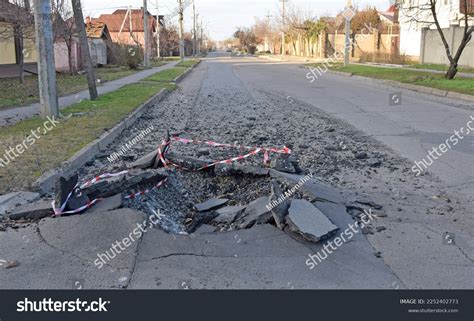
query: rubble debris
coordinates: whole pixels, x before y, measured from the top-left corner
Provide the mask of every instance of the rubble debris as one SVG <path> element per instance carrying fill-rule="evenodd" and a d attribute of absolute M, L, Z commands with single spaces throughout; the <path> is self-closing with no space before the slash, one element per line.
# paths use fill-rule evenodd
<path fill-rule="evenodd" d="M 265 176 L 269 176 L 269 169 L 258 167 L 242 165 L 237 163 L 231 164 L 217 164 L 214 169 L 214 173 L 219 176 L 242 175 Z"/>
<path fill-rule="evenodd" d="M 18 266 L 19 266 L 19 262 L 15 260 L 11 260 L 13 261 L 7 261 L 7 262 L 2 264 L 3 268 L 6 269 L 14 268 Z"/>
<path fill-rule="evenodd" d="M 51 206 L 51 201 L 41 201 L 37 202 L 23 205 L 13 210 L 11 214 L 8 215 L 8 218 L 15 221 L 20 220 L 36 220 L 44 218 L 50 216 L 54 214 L 54 212 Z"/>
<path fill-rule="evenodd" d="M 206 148 L 199 148 L 197 151 L 197 155 L 200 156 L 206 156 L 210 155 L 210 151 Z"/>
<path fill-rule="evenodd" d="M 313 242 L 318 242 L 327 238 L 334 234 L 338 229 L 320 210 L 307 201 L 298 199 L 296 200 L 292 200 L 289 210 L 288 216 L 286 217 L 286 221 L 291 231 L 300 235 L 307 240 Z"/>
<path fill-rule="evenodd" d="M 288 213 L 289 204 L 288 200 L 284 197 L 283 192 L 277 180 L 273 179 L 271 181 L 271 188 L 270 205 L 274 201 L 279 202 L 279 204 L 271 209 L 272 215 L 275 221 L 276 225 L 279 229 L 283 230 L 285 226 L 285 218 Z"/>
<path fill-rule="evenodd" d="M 185 220 L 185 224 L 187 228 L 187 233 L 193 233 L 198 228 L 204 224 L 207 224 L 213 220 L 217 215 L 218 214 L 214 211 L 208 211 L 204 212 L 199 212 L 193 215 L 194 216 Z"/>
<path fill-rule="evenodd" d="M 357 152 L 354 156 L 355 158 L 360 160 L 365 159 L 369 156 L 368 155 L 366 152 Z"/>
<path fill-rule="evenodd" d="M 244 229 L 250 228 L 255 225 L 268 223 L 272 216 L 271 212 L 266 207 L 269 203 L 269 197 L 261 197 L 248 204 L 248 205 L 243 214 L 241 218 L 238 219 L 237 224 L 239 228 Z"/>
<path fill-rule="evenodd" d="M 292 173 L 296 173 L 298 172 L 290 158 L 288 154 L 281 154 L 283 155 L 278 155 L 271 160 L 270 165 L 271 168 L 281 172 Z"/>
<path fill-rule="evenodd" d="M 344 204 L 348 195 L 348 194 L 345 190 L 337 189 L 318 180 L 312 178 L 304 183 L 300 190 L 313 196 L 312 201 L 328 201 L 333 203 L 337 203 Z M 293 186 L 302 180 L 305 176 L 286 173 L 271 169 L 270 172 L 270 176 L 279 180 L 290 186 Z"/>
<path fill-rule="evenodd" d="M 170 152 L 166 155 L 166 159 L 171 161 L 172 163 L 190 170 L 197 170 L 204 167 L 212 164 L 214 162 L 211 160 L 203 159 L 187 156 L 182 156 L 172 152 Z"/>
<path fill-rule="evenodd" d="M 223 198 L 214 198 L 201 203 L 199 203 L 194 205 L 198 212 L 204 212 L 209 211 L 222 206 L 229 202 L 229 199 Z"/>
<path fill-rule="evenodd" d="M 157 156 L 157 152 L 156 150 L 152 152 L 151 152 L 139 159 L 132 163 L 128 165 L 128 168 L 145 169 L 152 168 L 154 164 L 155 160 Z"/>
<path fill-rule="evenodd" d="M 377 158 L 372 158 L 367 161 L 367 162 L 370 167 L 380 167 L 382 165 L 383 161 L 381 159 Z"/>
<path fill-rule="evenodd" d="M 216 211 L 217 217 L 213 219 L 213 223 L 214 222 L 218 224 L 230 224 L 234 222 L 236 218 L 242 214 L 246 208 L 245 206 L 228 206 L 219 209 Z"/>

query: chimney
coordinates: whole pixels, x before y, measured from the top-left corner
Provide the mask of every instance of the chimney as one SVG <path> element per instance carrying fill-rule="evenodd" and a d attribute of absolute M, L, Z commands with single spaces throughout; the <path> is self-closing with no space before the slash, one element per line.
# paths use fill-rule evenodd
<path fill-rule="evenodd" d="M 92 17 L 88 16 L 86 18 L 86 24 L 90 24 L 91 22 L 91 18 Z"/>

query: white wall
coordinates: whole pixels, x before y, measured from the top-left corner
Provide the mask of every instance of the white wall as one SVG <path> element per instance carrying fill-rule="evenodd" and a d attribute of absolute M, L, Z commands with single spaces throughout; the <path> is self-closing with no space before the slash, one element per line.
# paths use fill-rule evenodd
<path fill-rule="evenodd" d="M 431 30 L 436 28 L 434 24 L 417 23 L 410 20 L 410 16 L 415 16 L 420 20 L 433 21 L 433 19 L 430 11 L 421 11 L 416 9 L 410 10 L 410 5 L 415 6 L 426 5 L 430 0 L 401 0 L 399 17 L 400 25 L 400 53 L 406 55 L 419 57 L 420 53 L 421 37 L 421 29 L 428 26 Z M 463 16 L 459 12 L 459 0 L 437 0 L 437 15 L 441 28 L 448 28 L 453 24 L 458 24 L 458 19 Z"/>

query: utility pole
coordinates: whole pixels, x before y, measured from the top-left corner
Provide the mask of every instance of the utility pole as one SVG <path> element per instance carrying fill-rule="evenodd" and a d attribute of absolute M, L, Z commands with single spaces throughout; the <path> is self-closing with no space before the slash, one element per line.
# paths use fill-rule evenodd
<path fill-rule="evenodd" d="M 199 27 L 200 29 L 199 20 L 199 14 L 196 14 L 196 42 L 197 50 L 198 54 L 201 54 L 201 48 L 199 40 L 199 33 L 200 35 Z"/>
<path fill-rule="evenodd" d="M 157 58 L 159 58 L 161 57 L 160 50 L 160 32 L 161 28 L 160 24 L 159 11 L 158 0 L 156 0 L 156 5 L 157 11 L 156 15 L 157 25 L 156 38 L 157 54 Z"/>
<path fill-rule="evenodd" d="M 197 51 L 197 47 L 196 38 L 197 37 L 196 32 L 196 15 L 195 4 L 195 0 L 193 0 L 193 56 L 196 56 Z"/>
<path fill-rule="evenodd" d="M 200 27 L 201 25 L 200 34 L 200 48 L 202 52 L 203 49 L 203 27 L 202 16 L 201 18 L 201 22 Z"/>
<path fill-rule="evenodd" d="M 268 11 L 266 17 L 267 18 L 266 22 L 265 39 L 265 51 L 267 51 L 269 50 L 268 35 L 268 30 L 270 27 L 270 17 L 271 19 L 270 11 Z"/>
<path fill-rule="evenodd" d="M 281 40 L 282 46 L 281 44 L 282 49 L 281 54 L 282 58 L 285 54 L 285 30 L 284 32 L 285 24 L 285 3 L 289 0 L 280 0 L 280 1 L 282 4 L 282 31 Z"/>
<path fill-rule="evenodd" d="M 351 45 L 350 40 L 350 23 L 351 19 L 355 16 L 355 12 L 352 8 L 352 4 L 351 0 L 348 0 L 347 3 L 345 11 L 344 10 L 343 15 L 345 18 L 345 36 L 344 57 L 344 66 L 348 66 L 349 64 L 350 49 Z"/>
<path fill-rule="evenodd" d="M 85 27 L 82 9 L 80 0 L 72 0 L 72 7 L 74 15 L 76 27 L 79 35 L 79 40 L 81 49 L 81 53 L 82 61 L 86 69 L 86 73 L 89 90 L 90 98 L 92 101 L 98 98 L 96 83 L 95 72 L 92 65 L 88 42 Z"/>
<path fill-rule="evenodd" d="M 150 68 L 149 51 L 149 43 L 148 22 L 148 15 L 147 4 L 147 0 L 143 0 L 143 7 L 144 15 L 143 13 L 144 19 L 144 65 L 146 69 Z"/>
<path fill-rule="evenodd" d="M 56 84 L 53 36 L 51 14 L 51 5 L 50 0 L 34 0 L 34 9 L 36 44 L 38 55 L 38 73 L 39 89 L 41 108 L 41 113 L 42 117 L 51 116 L 56 116 L 59 114 Z"/>
<path fill-rule="evenodd" d="M 184 13 L 183 4 L 182 0 L 178 0 L 179 4 L 179 41 L 180 57 L 180 61 L 184 61 L 184 25 L 183 27 Z"/>

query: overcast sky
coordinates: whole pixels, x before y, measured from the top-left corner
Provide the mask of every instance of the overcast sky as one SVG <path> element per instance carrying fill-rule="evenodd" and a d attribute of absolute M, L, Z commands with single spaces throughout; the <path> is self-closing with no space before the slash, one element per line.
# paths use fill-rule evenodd
<path fill-rule="evenodd" d="M 203 23 L 211 38 L 218 40 L 222 40 L 231 36 L 237 27 L 242 26 L 249 26 L 253 24 L 255 17 L 264 18 L 270 11 L 270 15 L 278 13 L 281 3 L 277 0 L 195 0 L 197 11 L 203 19 Z M 109 13 L 120 8 L 125 8 L 130 5 L 135 8 L 142 7 L 143 0 L 82 0 L 84 16 L 90 15 L 96 17 L 102 13 Z M 344 8 L 347 0 L 288 0 L 287 5 L 300 7 L 317 16 L 337 13 Z M 149 10 L 152 14 L 156 14 L 156 3 L 159 3 L 160 14 L 167 14 L 173 11 L 177 6 L 177 0 L 148 0 L 148 6 Z M 390 0 L 360 0 L 354 2 L 360 7 L 365 7 L 366 5 L 375 6 L 379 9 L 384 10 L 388 8 L 390 4 Z M 185 27 L 188 31 L 191 27 L 192 9 L 192 5 L 185 10 Z M 184 4 L 191 0 L 183 0 Z"/>

